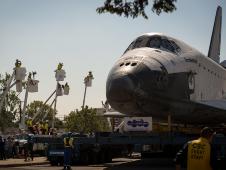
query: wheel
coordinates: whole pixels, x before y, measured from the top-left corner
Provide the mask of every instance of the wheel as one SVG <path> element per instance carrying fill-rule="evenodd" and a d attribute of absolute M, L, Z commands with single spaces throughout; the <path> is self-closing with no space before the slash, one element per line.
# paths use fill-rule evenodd
<path fill-rule="evenodd" d="M 103 150 L 101 150 L 98 155 L 98 163 L 104 163 L 105 161 L 105 155 Z"/>
<path fill-rule="evenodd" d="M 98 154 L 99 153 L 95 152 L 92 151 L 89 155 L 89 163 L 94 164 L 98 163 Z"/>
<path fill-rule="evenodd" d="M 89 162 L 89 153 L 81 153 L 80 160 L 82 164 L 88 164 Z"/>
<path fill-rule="evenodd" d="M 112 155 L 110 151 L 106 151 L 105 154 L 105 162 L 109 163 L 112 162 Z"/>

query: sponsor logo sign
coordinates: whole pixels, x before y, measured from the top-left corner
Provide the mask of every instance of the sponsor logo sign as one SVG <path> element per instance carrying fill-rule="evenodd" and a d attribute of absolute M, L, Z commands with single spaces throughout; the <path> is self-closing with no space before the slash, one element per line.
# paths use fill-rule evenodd
<path fill-rule="evenodd" d="M 152 129 L 152 117 L 135 117 L 129 118 L 131 117 L 125 117 L 124 120 L 125 124 L 124 129 L 126 131 L 151 131 Z"/>

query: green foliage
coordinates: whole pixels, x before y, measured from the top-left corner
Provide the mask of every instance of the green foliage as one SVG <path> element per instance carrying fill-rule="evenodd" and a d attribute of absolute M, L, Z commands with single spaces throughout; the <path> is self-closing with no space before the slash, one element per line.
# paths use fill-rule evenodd
<path fill-rule="evenodd" d="M 26 111 L 26 115 L 29 117 L 34 117 L 35 114 L 39 112 L 39 113 L 35 119 L 33 120 L 36 122 L 44 119 L 45 120 L 51 120 L 52 118 L 52 116 L 54 112 L 54 110 L 47 104 L 43 105 L 45 104 L 41 101 L 34 101 L 30 103 L 27 107 Z M 44 117 L 45 115 L 45 119 Z"/>
<path fill-rule="evenodd" d="M 67 130 L 72 131 L 86 133 L 98 132 L 103 131 L 109 131 L 110 129 L 109 125 L 108 124 L 107 119 L 101 116 L 98 116 L 96 112 L 96 109 L 90 108 L 89 109 L 87 105 L 85 108 L 79 111 L 78 110 L 70 112 L 70 114 L 69 115 L 65 117 L 65 126 Z"/>
<path fill-rule="evenodd" d="M 17 124 L 14 123 L 16 122 L 18 117 L 19 117 L 19 112 L 20 100 L 17 95 L 15 91 L 11 90 L 8 93 L 5 98 L 5 99 L 2 98 L 2 94 L 7 85 L 7 81 L 9 80 L 10 76 L 10 75 L 6 73 L 5 76 L 2 76 L 0 73 L 0 100 L 4 100 L 2 108 L 0 112 L 0 125 L 1 131 L 4 131 L 6 127 L 13 127 Z"/>
<path fill-rule="evenodd" d="M 146 19 L 148 19 L 148 17 L 145 11 L 145 8 L 149 5 L 149 1 L 147 0 L 105 0 L 105 2 L 103 6 L 97 8 L 96 11 L 100 14 L 105 13 L 116 14 L 120 16 L 124 15 L 124 16 L 128 18 L 129 17 L 135 18 L 139 16 L 141 16 L 145 18 Z M 153 0 L 153 2 L 152 11 L 156 13 L 158 15 L 164 12 L 169 13 L 167 12 L 172 12 L 177 9 L 176 8 L 175 3 L 178 0 Z"/>
<path fill-rule="evenodd" d="M 43 105 L 45 104 L 41 101 L 34 101 L 28 105 L 26 111 L 25 115 L 26 114 L 29 117 L 33 118 L 36 113 L 39 113 L 36 117 L 33 122 L 34 123 L 47 120 L 50 122 L 52 121 L 52 117 L 54 113 L 54 109 L 47 104 Z M 62 127 L 63 123 L 57 118 L 55 118 L 55 127 L 57 128 Z"/>
<path fill-rule="evenodd" d="M 153 3 L 152 11 L 156 13 L 158 15 L 159 15 L 163 12 L 169 13 L 170 12 L 174 12 L 172 11 L 176 10 L 175 2 L 178 0 L 154 0 L 154 5 Z"/>

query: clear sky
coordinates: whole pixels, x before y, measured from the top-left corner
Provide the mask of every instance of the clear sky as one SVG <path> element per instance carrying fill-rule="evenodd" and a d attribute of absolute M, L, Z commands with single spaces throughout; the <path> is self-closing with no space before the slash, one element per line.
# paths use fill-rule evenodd
<path fill-rule="evenodd" d="M 57 109 L 60 115 L 67 115 L 70 111 L 81 108 L 83 98 L 84 88 L 83 79 L 91 69 L 94 75 L 93 86 L 87 89 L 86 105 L 93 107 L 101 107 L 101 101 L 106 99 L 105 92 L 106 81 L 108 73 L 116 60 L 120 57 L 131 41 L 141 34 L 148 32 L 161 32 L 179 39 L 201 51 L 202 53 L 207 54 L 217 5 L 222 5 L 223 11 L 221 60 L 226 59 L 226 2 L 223 0 L 178 0 L 176 4 L 177 10 L 171 14 L 162 14 L 158 16 L 151 11 L 151 5 L 146 9 L 150 19 L 146 20 L 141 17 L 134 19 L 129 19 L 115 15 L 105 14 L 100 15 L 96 13 L 96 8 L 102 5 L 104 1 L 96 0 L 0 0 L 0 73 L 3 74 L 6 72 L 11 73 L 16 59 L 20 59 L 28 71 L 37 71 L 36 78 L 40 81 L 38 93 L 29 93 L 29 102 L 36 100 L 40 100 L 45 101 L 53 91 L 55 89 L 56 83 L 54 72 L 59 62 L 63 62 L 67 76 L 65 80 L 69 83 L 71 90 L 69 96 L 63 96 L 58 98 Z M 24 94 L 19 96 L 23 100 Z"/>

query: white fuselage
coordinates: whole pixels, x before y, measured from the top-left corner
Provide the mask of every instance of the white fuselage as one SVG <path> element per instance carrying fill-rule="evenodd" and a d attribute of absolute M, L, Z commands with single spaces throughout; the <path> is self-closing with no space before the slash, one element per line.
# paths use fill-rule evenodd
<path fill-rule="evenodd" d="M 170 111 L 176 120 L 189 123 L 196 122 L 209 123 L 213 122 L 212 119 L 216 118 L 215 122 L 221 122 L 221 118 L 226 120 L 226 113 L 225 109 L 221 107 L 225 104 L 222 100 L 226 98 L 226 70 L 224 67 L 183 42 L 172 37 L 157 33 L 149 33 L 141 36 L 134 40 L 123 55 L 117 61 L 109 74 L 107 84 L 107 89 L 106 94 L 109 102 L 113 108 L 123 113 L 130 115 L 150 115 L 154 117 L 164 118 Z M 212 114 L 210 109 L 221 109 L 216 114 Z"/>
<path fill-rule="evenodd" d="M 180 66 L 176 67 L 176 69 L 174 70 L 170 69 L 168 70 L 167 68 L 168 73 L 190 72 L 194 73 L 194 79 L 192 79 L 191 83 L 194 88 L 194 93 L 190 95 L 190 99 L 193 101 L 215 100 L 226 98 L 226 70 L 225 68 L 208 57 L 204 55 L 196 50 L 188 46 L 178 40 L 174 40 L 179 44 L 177 45 L 183 44 L 184 48 L 186 48 L 185 53 L 179 54 L 180 55 L 176 58 L 173 59 L 178 60 L 181 61 Z"/>

